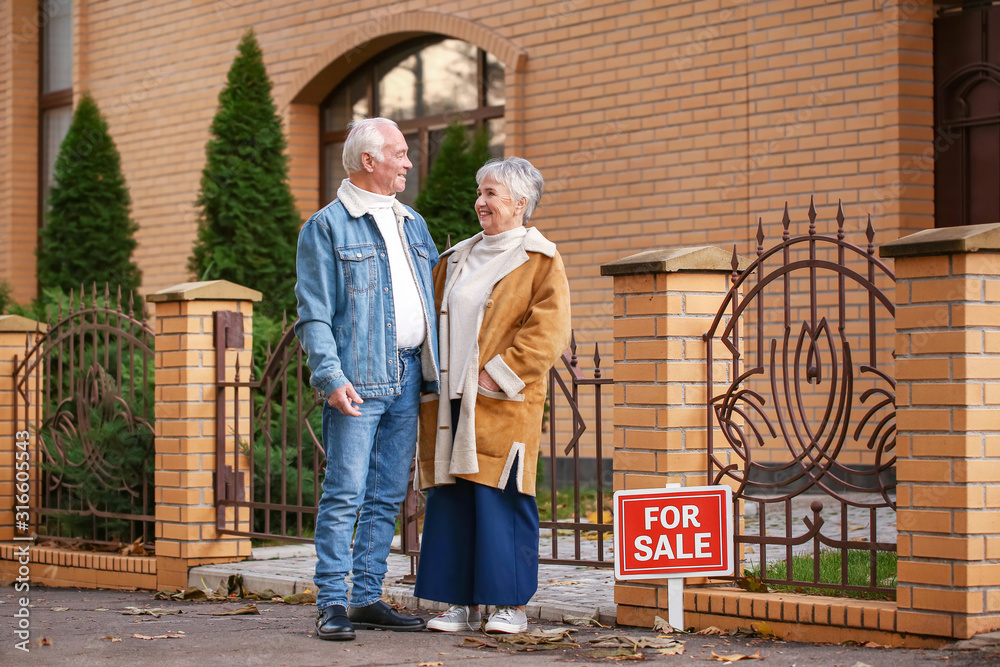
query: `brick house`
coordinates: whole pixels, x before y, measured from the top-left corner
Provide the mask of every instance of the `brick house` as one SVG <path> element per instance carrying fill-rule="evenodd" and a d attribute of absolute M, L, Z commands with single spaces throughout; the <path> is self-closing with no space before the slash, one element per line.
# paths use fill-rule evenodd
<path fill-rule="evenodd" d="M 375 113 L 396 118 L 409 139 L 416 167 L 406 197 L 412 198 L 431 164 L 443 127 L 456 115 L 469 125 L 488 125 L 494 153 L 523 155 L 540 168 L 548 184 L 535 224 L 560 247 L 569 273 L 577 340 L 612 352 L 613 280 L 600 274 L 601 265 L 650 248 L 715 245 L 752 255 L 759 217 L 769 239 L 780 236 L 780 209 L 805 210 L 812 195 L 827 220 L 841 199 L 848 233 L 861 235 L 871 213 L 877 246 L 922 229 L 1000 221 L 996 140 L 997 56 L 987 48 L 999 9 L 961 8 L 962 2 L 779 0 L 707 0 L 695 2 L 555 0 L 551 2 L 274 2 L 270 0 L 155 3 L 9 0 L 0 11 L 0 276 L 23 302 L 35 293 L 34 250 L 56 152 L 79 94 L 90 92 L 109 120 L 140 227 L 136 259 L 144 274 L 143 292 L 152 293 L 187 280 L 186 262 L 196 233 L 195 202 L 210 122 L 239 38 L 251 26 L 259 39 L 288 136 L 292 189 L 303 219 L 332 198 L 340 178 L 339 149 L 347 119 Z M 880 323 L 886 356 L 893 350 L 891 320 Z"/>

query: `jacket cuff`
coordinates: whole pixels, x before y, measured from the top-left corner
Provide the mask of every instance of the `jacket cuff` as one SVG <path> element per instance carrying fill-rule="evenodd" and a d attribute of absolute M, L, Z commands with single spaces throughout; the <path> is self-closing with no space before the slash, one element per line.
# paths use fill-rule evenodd
<path fill-rule="evenodd" d="M 348 384 L 348 381 L 346 377 L 342 372 L 339 372 L 325 382 L 322 386 L 318 388 L 324 400 L 328 399 L 331 394 L 342 386 Z"/>
<path fill-rule="evenodd" d="M 505 363 L 499 354 L 485 364 L 485 369 L 493 379 L 497 383 L 507 396 L 512 398 L 520 393 L 526 385 L 516 373 Z"/>

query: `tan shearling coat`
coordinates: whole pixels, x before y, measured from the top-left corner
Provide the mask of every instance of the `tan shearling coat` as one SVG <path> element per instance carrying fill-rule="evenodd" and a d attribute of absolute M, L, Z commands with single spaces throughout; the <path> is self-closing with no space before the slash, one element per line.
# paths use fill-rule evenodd
<path fill-rule="evenodd" d="M 420 412 L 420 437 L 417 456 L 419 489 L 454 482 L 457 477 L 496 488 L 504 488 L 513 473 L 519 492 L 535 495 L 537 461 L 548 372 L 569 343 L 571 325 L 569 289 L 562 260 L 554 245 L 532 226 L 523 238 L 521 247 L 510 252 L 478 314 L 478 337 L 471 358 L 476 362 L 463 369 L 449 369 L 450 329 L 447 304 L 451 288 L 474 244 L 482 237 L 481 233 L 446 250 L 434 271 L 435 297 L 438 314 L 441 385 L 445 400 L 434 394 L 423 396 Z M 449 387 L 449 373 L 463 373 L 461 413 L 456 434 L 451 430 L 451 409 L 445 388 Z M 485 368 L 501 389 L 498 393 L 478 387 L 479 372 Z"/>

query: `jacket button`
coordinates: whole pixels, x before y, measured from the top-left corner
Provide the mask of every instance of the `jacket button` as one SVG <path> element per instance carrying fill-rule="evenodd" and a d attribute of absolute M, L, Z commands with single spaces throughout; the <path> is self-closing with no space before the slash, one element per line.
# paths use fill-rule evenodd
<path fill-rule="evenodd" d="M 489 308 L 493 306 L 494 305 L 494 301 L 491 299 L 489 299 L 486 303 L 486 307 Z"/>
<path fill-rule="evenodd" d="M 387 328 L 391 328 L 392 324 L 390 323 L 388 323 L 387 326 Z"/>
<path fill-rule="evenodd" d="M 362 253 L 357 253 L 357 258 L 361 258 L 362 257 Z"/>
<path fill-rule="evenodd" d="M 387 292 L 389 291 L 389 288 L 388 287 L 384 287 L 384 291 Z"/>

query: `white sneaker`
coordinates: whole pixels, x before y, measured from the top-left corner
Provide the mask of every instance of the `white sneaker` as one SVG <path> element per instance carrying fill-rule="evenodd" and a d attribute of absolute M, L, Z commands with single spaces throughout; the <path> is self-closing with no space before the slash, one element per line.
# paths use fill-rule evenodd
<path fill-rule="evenodd" d="M 525 613 L 515 606 L 498 606 L 489 616 L 485 628 L 485 632 L 515 633 L 526 632 L 528 625 Z"/>
<path fill-rule="evenodd" d="M 430 630 L 449 632 L 456 632 L 464 630 L 477 630 L 481 621 L 481 615 L 477 607 L 470 610 L 470 606 L 458 605 L 452 605 L 446 612 L 427 622 L 426 627 Z"/>

